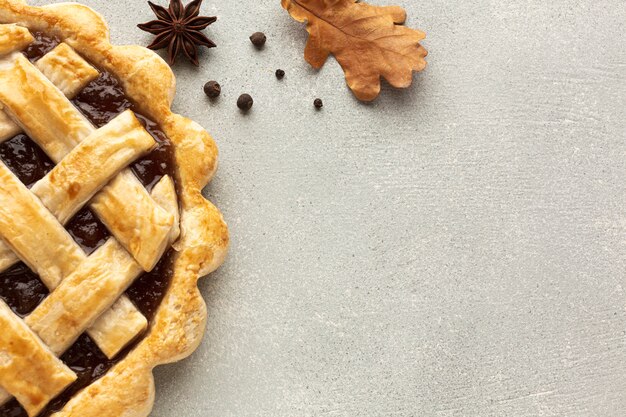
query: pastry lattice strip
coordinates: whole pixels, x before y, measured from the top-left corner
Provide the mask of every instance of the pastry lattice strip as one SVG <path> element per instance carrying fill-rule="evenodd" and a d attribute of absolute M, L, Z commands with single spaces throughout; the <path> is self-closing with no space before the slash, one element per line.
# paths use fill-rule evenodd
<path fill-rule="evenodd" d="M 32 35 L 28 29 L 14 24 L 2 24 L 0 27 L 0 56 L 8 54 L 17 51 L 22 50 L 32 43 L 34 39 Z"/>
<path fill-rule="evenodd" d="M 144 130 L 131 112 L 127 111 L 84 141 L 45 177 L 28 190 L 4 164 L 0 163 L 0 218 L 0 234 L 30 267 L 39 274 L 43 282 L 54 291 L 24 320 L 56 355 L 60 355 L 91 325 L 88 333 L 105 353 L 111 357 L 146 327 L 147 322 L 126 297 L 119 297 L 143 271 L 129 253 L 112 237 L 88 258 L 55 217 L 69 207 L 80 207 L 78 203 L 105 186 L 109 178 L 124 168 L 127 162 L 136 158 L 154 145 L 154 140 Z M 171 202 L 175 195 L 174 185 L 169 177 L 164 177 L 155 187 L 156 198 Z M 136 137 L 107 135 L 110 131 L 133 122 Z M 71 199 L 65 189 L 68 184 L 77 184 L 80 191 Z M 11 397 L 6 391 L 0 393 L 0 403 Z M 87 162 L 100 169 L 82 169 Z M 0 385 L 10 388 L 6 381 L 0 376 Z M 41 240 L 42 233 L 45 237 L 45 245 Z M 1 344 L 0 351 L 6 350 Z"/>
<path fill-rule="evenodd" d="M 115 190 L 128 189 L 128 184 L 141 186 L 129 189 L 140 195 L 146 196 L 147 192 L 128 170 L 121 173 L 105 188 L 107 181 L 133 160 L 154 145 L 154 141 L 140 125 L 132 113 L 128 111 L 97 131 L 85 120 L 75 116 L 79 112 L 58 97 L 63 95 L 48 83 L 22 55 L 15 55 L 0 61 L 0 78 L 13 75 L 9 71 L 11 59 L 15 65 L 13 69 L 28 77 L 29 82 L 35 81 L 35 88 L 44 87 L 44 91 L 65 105 L 61 110 L 69 112 L 71 120 L 79 120 L 78 133 L 66 147 L 42 146 L 59 163 L 50 174 L 33 186 L 32 195 L 4 165 L 0 164 L 1 185 L 10 192 L 0 197 L 3 201 L 22 194 L 22 203 L 27 201 L 26 211 L 15 216 L 13 204 L 6 207 L 5 218 L 22 217 L 29 220 L 28 212 L 43 214 L 34 220 L 48 219 L 41 230 L 54 230 L 58 240 L 53 247 L 62 249 L 52 254 L 29 252 L 38 242 L 23 240 L 24 235 L 10 233 L 13 221 L 0 228 L 8 232 L 3 236 L 32 268 L 39 273 L 42 279 L 51 290 L 57 288 L 25 321 L 51 349 L 54 354 L 61 355 L 90 324 L 94 326 L 87 332 L 110 358 L 147 326 L 145 319 L 125 296 L 118 298 L 133 280 L 142 272 L 142 268 L 113 237 L 88 258 L 61 225 L 80 209 L 101 187 L 106 189 L 95 198 L 96 210 L 98 202 L 105 206 L 117 196 Z M 97 75 L 97 71 L 87 64 L 64 43 L 38 62 L 38 68 L 69 96 L 75 94 Z M 177 197 L 171 177 L 164 177 L 153 189 L 153 201 L 148 194 L 146 200 L 156 205 L 155 200 L 168 210 L 177 225 L 178 219 Z M 25 387 L 17 388 L 3 380 L 0 371 L 0 384 L 10 389 L 31 415 L 36 414 L 38 405 L 29 404 L 23 395 Z M 12 250 L 6 245 L 0 245 L 0 270 L 11 265 Z M 3 130 L 17 134 L 22 130 L 10 119 L 0 117 L 0 135 Z M 167 234 L 167 245 L 177 237 L 177 227 Z M 74 193 L 59 192 L 69 185 L 79 185 Z M 0 43 L 6 26 L 15 31 L 14 25 L 0 25 Z M 10 396 L 0 388 L 0 404 Z M 88 170 L 88 164 L 99 167 L 107 165 L 106 170 Z M 107 138 L 122 139 L 118 142 L 105 143 Z M 0 44 L 0 55 L 9 51 Z M 101 161 L 94 161 L 94 149 Z M 43 406 L 58 393 L 52 393 Z M 30 125 L 24 122 L 27 132 Z M 136 136 L 130 138 L 124 133 Z M 0 356 L 0 370 L 3 364 Z"/>
<path fill-rule="evenodd" d="M 76 380 L 76 375 L 54 355 L 28 326 L 23 320 L 16 316 L 6 304 L 0 300 L 0 360 L 0 378 L 8 389 L 16 393 L 18 400 L 26 410 L 30 416 L 36 415 L 46 406 L 48 402 L 59 394 L 70 384 Z M 28 356 L 23 355 L 28 351 Z"/>
<path fill-rule="evenodd" d="M 43 74 L 62 83 L 66 79 L 78 78 L 71 68 L 77 68 L 76 73 L 82 74 L 85 66 L 90 66 L 67 45 L 62 44 L 52 52 L 55 59 L 42 58 L 37 64 L 39 70 L 20 53 L 9 55 L 0 61 L 0 100 L 11 119 L 0 121 L 0 131 L 8 131 L 14 135 L 18 125 L 57 163 L 84 139 L 95 131 L 94 127 Z M 165 251 L 175 229 L 173 216 L 153 201 L 141 183 L 129 170 L 125 170 L 113 183 L 94 198 L 91 208 L 112 233 L 147 272 L 154 267 Z M 65 83 L 69 94 L 77 88 L 70 83 Z M 7 259 L 0 259 L 0 266 L 9 263 Z M 0 247 L 0 254 L 7 251 Z"/>
<path fill-rule="evenodd" d="M 40 199 L 23 185 L 5 165 L 0 162 L 0 199 L 5 202 L 0 208 L 0 232 L 2 236 L 42 279 L 54 291 L 24 320 L 55 353 L 60 355 L 109 307 L 113 304 L 138 275 L 142 273 L 142 269 L 113 237 L 88 257 L 55 217 L 55 213 L 46 208 Z M 46 235 L 46 244 L 37 245 L 42 233 Z M 94 184 L 90 178 L 86 178 L 84 184 Z M 62 169 L 49 175 L 63 174 Z M 103 181 L 98 186 L 102 186 L 107 183 Z M 58 273 L 58 283 L 54 283 Z"/>
<path fill-rule="evenodd" d="M 115 315 L 111 317 L 104 317 L 96 324 L 96 328 L 109 329 L 115 333 L 109 334 L 104 331 L 89 331 L 90 335 L 105 354 L 110 357 L 114 356 L 139 333 L 143 331 L 148 323 L 125 296 L 118 301 L 119 305 L 113 309 Z M 11 59 L 16 62 L 22 63 L 28 76 L 32 88 L 39 88 L 49 96 L 63 96 L 60 92 L 53 87 L 20 53 L 0 61 L 0 81 L 6 74 L 6 60 Z M 32 262 L 27 262 L 38 274 L 51 291 L 55 289 L 59 282 L 73 270 L 71 268 L 63 275 L 55 264 L 50 264 L 48 270 L 42 267 L 35 269 Z M 121 134 L 120 126 L 116 128 L 118 122 L 125 120 L 119 117 L 108 127 L 100 128 L 100 133 L 111 130 L 110 134 Z M 112 326 L 104 324 L 104 319 L 116 322 L 124 322 L 125 326 Z M 148 136 L 135 119 L 135 130 Z M 81 206 L 71 207 L 65 207 L 68 213 L 75 213 Z M 41 188 L 47 188 L 43 182 L 37 184 L 33 187 L 35 191 Z M 142 199 L 153 206 L 157 206 L 149 197 Z M 88 160 L 82 165 L 100 166 Z M 4 83 L 0 83 L 0 90 L 10 88 Z M 12 262 L 18 261 L 18 257 L 13 254 L 10 258 Z M 78 58 L 61 60 L 67 62 L 77 62 Z M 74 112 L 78 111 L 68 102 Z M 8 247 L 3 241 L 0 246 Z M 10 262 L 0 261 L 3 265 Z M 73 202 L 82 203 L 79 199 Z M 8 252 L 3 248 L 0 252 Z M 99 135 L 97 130 L 93 135 Z M 141 191 L 146 192 L 141 185 Z M 130 181 L 134 186 L 137 183 Z M 134 189 L 140 189 L 136 185 Z M 14 92 L 18 94 L 25 92 Z M 54 210 L 60 212 L 59 208 Z"/>

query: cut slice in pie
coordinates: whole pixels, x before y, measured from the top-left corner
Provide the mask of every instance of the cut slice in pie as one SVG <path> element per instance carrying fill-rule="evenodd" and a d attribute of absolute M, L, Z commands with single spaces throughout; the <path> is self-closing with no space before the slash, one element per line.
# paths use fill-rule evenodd
<path fill-rule="evenodd" d="M 154 397 L 152 369 L 159 364 L 173 362 L 191 353 L 201 341 L 206 319 L 206 308 L 197 288 L 197 280 L 222 264 L 228 245 L 228 231 L 219 211 L 200 194 L 217 167 L 217 150 L 211 137 L 197 124 L 171 112 L 175 81 L 169 66 L 153 52 L 139 46 L 111 46 L 106 24 L 96 12 L 82 5 L 66 3 L 34 8 L 19 0 L 0 0 L 0 329 L 0 416 L 147 416 Z"/>

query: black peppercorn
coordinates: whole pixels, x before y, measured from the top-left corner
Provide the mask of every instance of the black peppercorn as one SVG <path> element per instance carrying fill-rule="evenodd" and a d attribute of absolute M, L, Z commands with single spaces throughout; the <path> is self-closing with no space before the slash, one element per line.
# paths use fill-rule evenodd
<path fill-rule="evenodd" d="M 285 71 L 281 69 L 277 69 L 276 72 L 276 78 L 280 80 L 281 79 L 283 79 L 285 75 Z"/>
<path fill-rule="evenodd" d="M 204 89 L 205 94 L 209 97 L 213 99 L 217 98 L 221 93 L 221 87 L 219 83 L 215 81 L 210 81 L 205 84 Z"/>
<path fill-rule="evenodd" d="M 254 46 L 258 48 L 262 48 L 265 44 L 267 39 L 265 34 L 261 32 L 256 32 L 250 36 L 250 40 Z"/>
<path fill-rule="evenodd" d="M 323 101 L 321 99 L 317 98 L 314 100 L 314 104 L 315 108 L 319 110 L 320 109 L 323 107 Z"/>
<path fill-rule="evenodd" d="M 253 105 L 254 102 L 252 98 L 249 94 L 243 94 L 238 98 L 237 103 L 238 108 L 242 110 L 243 111 L 247 111 L 251 109 Z"/>

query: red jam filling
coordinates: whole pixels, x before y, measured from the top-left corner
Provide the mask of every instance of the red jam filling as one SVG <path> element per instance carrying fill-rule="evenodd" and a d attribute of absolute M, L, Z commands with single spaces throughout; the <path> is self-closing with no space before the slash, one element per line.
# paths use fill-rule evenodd
<path fill-rule="evenodd" d="M 45 417 L 61 409 L 77 392 L 86 387 L 102 376 L 119 361 L 140 341 L 140 337 L 113 360 L 108 359 L 85 333 L 61 358 L 78 376 L 78 380 L 47 406 L 40 416 Z M 97 127 L 101 127 L 127 109 L 135 110 L 136 106 L 126 97 L 120 82 L 110 73 L 102 71 L 100 76 L 84 88 L 71 102 Z M 0 274 L 0 299 L 4 300 L 16 314 L 24 317 L 34 310 L 50 292 L 37 275 L 21 262 Z M 20 134 L 0 145 L 0 158 L 28 188 L 45 176 L 55 166 L 46 154 L 26 134 Z M 131 165 L 131 169 L 149 191 L 166 174 L 175 180 L 173 149 L 171 142 L 155 122 L 135 111 L 137 117 L 158 144 L 157 148 Z M 152 271 L 139 277 L 125 293 L 150 322 L 168 289 L 173 272 L 172 259 L 173 252 L 171 248 Z M 65 227 L 79 245 L 89 254 L 106 242 L 111 235 L 104 225 L 88 208 L 83 208 Z M 36 39 L 23 53 L 33 63 L 58 45 L 59 40 L 41 33 L 34 33 Z M 26 412 L 15 399 L 0 407 L 0 417 L 27 417 Z"/>

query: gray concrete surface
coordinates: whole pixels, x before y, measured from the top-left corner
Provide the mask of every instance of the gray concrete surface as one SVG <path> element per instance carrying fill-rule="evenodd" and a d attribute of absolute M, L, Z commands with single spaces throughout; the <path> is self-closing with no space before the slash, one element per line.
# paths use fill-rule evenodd
<path fill-rule="evenodd" d="M 428 32 L 429 66 L 406 92 L 385 88 L 379 100 L 370 106 L 357 102 L 346 88 L 341 70 L 333 60 L 318 73 L 301 59 L 306 38 L 303 26 L 291 20 L 278 0 L 236 1 L 205 0 L 203 12 L 220 18 L 207 32 L 220 47 L 202 55 L 202 67 L 175 66 L 180 83 L 174 109 L 199 121 L 214 135 L 221 150 L 221 169 L 206 193 L 224 212 L 232 232 L 232 253 L 222 269 L 201 284 L 210 315 L 206 337 L 196 354 L 179 364 L 158 369 L 155 416 L 286 417 L 318 416 L 619 417 L 626 415 L 626 140 L 626 3 L 621 0 L 469 0 L 395 1 L 409 10 L 408 24 Z M 103 13 L 111 24 L 116 43 L 149 43 L 150 37 L 133 26 L 152 17 L 145 1 L 84 1 Z M 221 81 L 225 93 L 214 105 L 204 98 L 201 86 L 211 78 Z M 234 103 L 241 92 L 252 93 L 257 103 L 249 116 L 241 116 Z M 259 29 L 269 37 L 266 50 L 257 53 L 246 38 Z M 322 112 L 315 112 L 311 102 L 319 95 L 327 104 Z M 279 66 L 288 72 L 284 82 L 276 82 L 273 73 Z"/>

